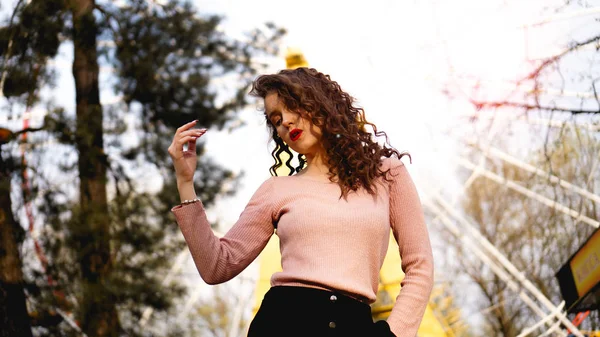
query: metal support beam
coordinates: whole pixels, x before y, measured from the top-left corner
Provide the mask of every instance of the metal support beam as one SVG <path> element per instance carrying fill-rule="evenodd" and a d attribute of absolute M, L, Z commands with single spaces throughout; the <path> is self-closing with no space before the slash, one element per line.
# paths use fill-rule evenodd
<path fill-rule="evenodd" d="M 457 162 L 462 166 L 471 170 L 475 170 L 480 174 L 485 177 L 500 184 L 502 184 L 515 191 L 538 201 L 545 205 L 563 213 L 573 218 L 577 221 L 581 221 L 595 228 L 600 227 L 600 222 L 597 221 L 586 216 L 551 199 L 541 195 L 514 182 L 498 175 L 488 170 L 482 169 L 468 160 L 460 157 Z"/>
<path fill-rule="evenodd" d="M 490 158 L 494 157 L 502 160 L 529 172 L 537 175 L 570 191 L 572 191 L 600 205 L 600 196 L 585 189 L 572 184 L 566 181 L 522 161 L 494 147 L 490 146 L 484 147 L 473 141 L 469 141 L 468 144 L 478 148 L 482 152 L 485 157 Z"/>
<path fill-rule="evenodd" d="M 562 309 L 564 308 L 565 302 L 561 300 L 561 303 L 557 306 L 555 311 L 552 312 L 547 316 L 532 326 L 527 328 L 520 333 L 517 337 L 524 337 L 528 335 L 534 331 L 540 328 L 545 324 L 546 324 L 556 317 L 557 315 L 562 314 Z"/>
<path fill-rule="evenodd" d="M 510 289 L 514 291 L 535 314 L 542 319 L 548 316 L 522 288 L 512 279 L 508 273 L 504 270 L 487 255 L 475 244 L 467 238 L 454 222 L 440 208 L 430 201 L 424 201 L 425 206 L 437 214 L 436 220 L 440 222 L 453 234 L 460 239 L 464 246 L 472 251 L 476 257 L 480 259 L 485 264 L 503 281 L 507 284 Z M 560 336 L 567 336 L 564 333 Z"/>
<path fill-rule="evenodd" d="M 433 195 L 434 200 L 437 201 L 446 212 L 460 223 L 464 229 L 478 241 L 484 249 L 495 258 L 524 289 L 528 291 L 544 306 L 551 311 L 556 310 L 556 306 L 547 298 L 526 278 L 524 274 L 520 271 L 493 245 L 461 214 L 438 195 Z M 564 317 L 559 317 L 561 323 L 565 325 L 576 337 L 584 337 L 575 326 L 567 319 Z"/>

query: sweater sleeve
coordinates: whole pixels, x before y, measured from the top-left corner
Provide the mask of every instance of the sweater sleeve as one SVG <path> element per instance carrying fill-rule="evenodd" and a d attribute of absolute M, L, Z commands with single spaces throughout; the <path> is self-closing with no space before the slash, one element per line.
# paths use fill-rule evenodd
<path fill-rule="evenodd" d="M 190 251 L 198 271 L 203 280 L 209 284 L 218 284 L 228 281 L 244 270 L 260 253 L 266 245 L 274 231 L 273 221 L 274 217 L 272 192 L 274 183 L 273 176 L 258 188 L 234 225 L 221 239 L 215 236 L 207 219 L 203 204 L 199 202 L 182 206 L 176 206 L 172 210 Z"/>
<path fill-rule="evenodd" d="M 394 159 L 389 159 L 391 171 L 390 194 L 390 221 L 393 233 L 398 244 L 403 269 L 405 276 L 401 284 L 401 289 L 391 313 L 387 320 L 393 333 L 399 337 L 415 337 L 423 317 L 433 285 L 433 263 L 432 250 L 421 204 L 416 188 L 406 168 L 401 161 Z"/>

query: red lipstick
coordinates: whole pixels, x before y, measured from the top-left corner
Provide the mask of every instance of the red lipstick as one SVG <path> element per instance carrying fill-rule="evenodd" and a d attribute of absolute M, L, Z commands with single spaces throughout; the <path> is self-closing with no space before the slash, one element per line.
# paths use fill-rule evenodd
<path fill-rule="evenodd" d="M 295 129 L 291 130 L 289 134 L 290 134 L 290 138 L 292 141 L 296 141 L 301 135 L 303 131 L 299 129 Z"/>

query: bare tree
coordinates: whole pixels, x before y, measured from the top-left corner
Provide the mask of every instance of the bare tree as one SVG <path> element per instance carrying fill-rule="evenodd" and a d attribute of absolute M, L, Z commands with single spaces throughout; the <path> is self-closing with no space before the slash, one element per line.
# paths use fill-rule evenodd
<path fill-rule="evenodd" d="M 592 122 L 597 125 L 600 112 L 600 64 L 597 60 L 600 43 L 600 31 L 597 1 L 572 1 L 566 0 L 563 5 L 553 9 L 556 19 L 550 18 L 542 22 L 533 23 L 529 26 L 524 28 L 527 37 L 527 29 L 542 29 L 544 25 L 549 25 L 555 20 L 568 20 L 577 21 L 577 25 L 569 31 L 564 32 L 564 36 L 557 36 L 558 41 L 567 40 L 560 44 L 560 51 L 534 59 L 528 60 L 530 69 L 527 73 L 514 83 L 514 89 L 505 99 L 493 100 L 483 100 L 476 98 L 471 99 L 472 104 L 478 109 L 502 109 L 505 113 L 513 111 L 532 112 L 541 112 L 550 118 L 561 115 L 563 120 L 567 117 L 582 116 L 581 122 L 586 123 Z M 565 18 L 565 14 L 573 16 Z M 546 10 L 551 13 L 551 9 Z"/>
<path fill-rule="evenodd" d="M 248 298 L 244 298 L 240 293 L 239 288 L 237 291 L 233 289 L 234 285 L 228 283 L 213 287 L 211 294 L 194 305 L 189 315 L 189 323 L 188 335 L 192 336 L 223 337 L 236 337 L 245 335 L 249 320 L 245 309 L 248 307 Z"/>
<path fill-rule="evenodd" d="M 562 301 L 555 273 L 591 234 L 594 228 L 511 188 L 480 175 L 466 189 L 461 205 L 465 214 L 476 224 L 480 233 L 497 248 L 549 299 L 556 304 Z M 476 297 L 476 311 L 483 319 L 482 333 L 488 336 L 515 336 L 540 320 L 507 284 L 491 268 L 465 249 L 459 240 L 450 240 L 458 272 L 448 268 L 445 272 L 465 277 L 475 285 L 476 293 L 470 293 L 470 297 Z M 554 132 L 549 142 L 554 147 L 549 156 L 543 148 L 530 152 L 528 163 L 546 172 L 552 171 L 554 175 L 573 185 L 582 187 L 595 194 L 600 193 L 600 186 L 597 182 L 600 175 L 597 169 L 600 144 L 594 132 L 587 132 L 573 127 L 570 132 Z M 591 219 L 598 219 L 600 215 L 595 202 L 584 197 L 551 181 L 547 176 L 531 173 L 519 166 L 494 157 L 489 156 L 483 162 L 486 169 L 509 181 L 563 205 Z M 598 325 L 598 316 L 596 312 L 583 324 L 591 329 Z M 476 143 L 470 156 L 477 157 L 482 154 L 482 149 Z M 465 289 L 464 284 L 454 284 L 454 289 L 458 294 Z M 496 148 L 500 146 L 496 140 Z"/>

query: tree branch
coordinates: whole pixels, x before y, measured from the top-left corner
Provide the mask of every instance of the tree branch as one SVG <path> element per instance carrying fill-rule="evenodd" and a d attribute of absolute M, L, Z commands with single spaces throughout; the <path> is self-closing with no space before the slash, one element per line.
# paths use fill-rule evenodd
<path fill-rule="evenodd" d="M 13 134 L 15 137 L 19 135 L 24 133 L 31 132 L 43 131 L 46 129 L 43 127 L 39 127 L 41 128 L 27 128 L 14 132 Z"/>
<path fill-rule="evenodd" d="M 506 107 L 521 108 L 527 110 L 536 110 L 558 112 L 564 112 L 569 113 L 574 115 L 579 114 L 600 114 L 600 108 L 597 110 L 573 109 L 562 107 L 551 107 L 539 105 L 534 105 L 523 103 L 514 102 L 508 101 L 500 101 L 490 102 L 471 100 L 471 103 L 479 110 L 486 108 L 497 108 Z"/>
<path fill-rule="evenodd" d="M 596 42 L 600 42 L 600 35 L 599 35 L 582 42 L 575 43 L 560 53 L 549 58 L 544 61 L 532 72 L 520 81 L 519 82 L 523 82 L 527 80 L 532 80 L 538 77 L 541 72 L 548 66 L 553 63 L 559 60 L 567 54 L 580 48 Z"/>
<path fill-rule="evenodd" d="M 592 87 L 596 101 L 598 104 L 600 110 L 600 99 L 599 99 L 597 90 L 596 85 L 596 81 L 597 83 L 600 79 L 600 78 L 595 78 L 592 82 Z"/>

